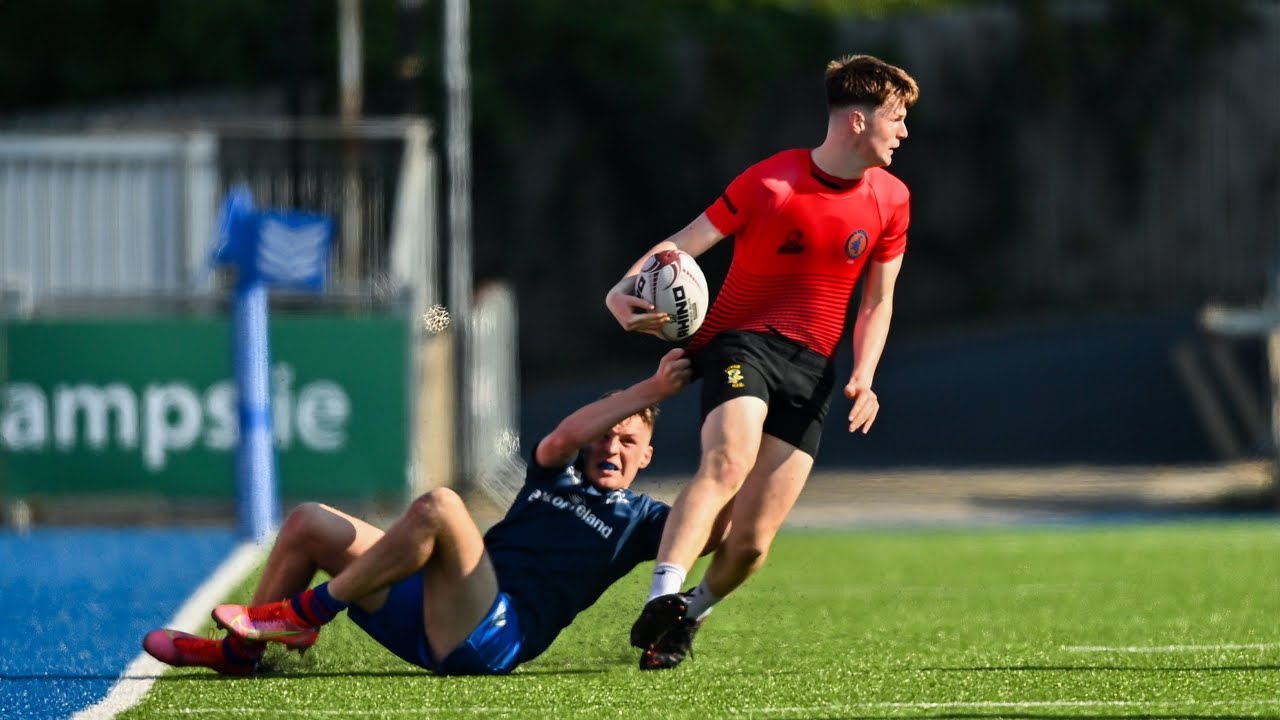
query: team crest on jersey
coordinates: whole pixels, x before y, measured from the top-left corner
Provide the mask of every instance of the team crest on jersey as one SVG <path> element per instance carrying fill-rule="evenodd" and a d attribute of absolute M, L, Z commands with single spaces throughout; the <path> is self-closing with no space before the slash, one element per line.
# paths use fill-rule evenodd
<path fill-rule="evenodd" d="M 851 261 L 855 260 L 861 256 L 868 246 L 868 235 L 865 230 L 859 229 L 853 232 L 846 240 L 845 248 L 847 257 Z"/>
<path fill-rule="evenodd" d="M 729 386 L 736 389 L 740 389 L 744 387 L 743 378 L 740 364 L 729 365 L 725 370 L 726 378 Z"/>

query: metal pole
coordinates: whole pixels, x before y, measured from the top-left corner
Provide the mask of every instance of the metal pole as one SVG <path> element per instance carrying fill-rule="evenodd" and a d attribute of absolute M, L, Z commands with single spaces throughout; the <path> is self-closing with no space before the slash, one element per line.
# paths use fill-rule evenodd
<path fill-rule="evenodd" d="M 343 178 L 341 228 L 341 269 L 340 276 L 348 291 L 358 285 L 362 276 L 362 203 L 360 175 L 360 142 L 353 129 L 361 118 L 363 93 L 362 30 L 361 0 L 339 0 L 338 32 L 340 57 L 339 64 L 340 116 L 346 137 L 343 146 Z"/>
<path fill-rule="evenodd" d="M 1272 499 L 1274 507 L 1280 507 L 1280 327 L 1273 325 L 1266 337 L 1267 360 L 1269 387 L 1271 398 L 1271 435 L 1273 467 L 1272 472 Z M 1263 306 L 1273 313 L 1280 310 L 1280 262 L 1273 259 Z"/>
<path fill-rule="evenodd" d="M 1273 464 L 1272 477 L 1272 500 L 1275 507 L 1280 507 L 1280 331 L 1274 329 L 1265 336 L 1269 386 L 1271 401 L 1270 413 L 1271 447 Z"/>
<path fill-rule="evenodd" d="M 311 34 L 311 0 L 291 0 L 292 9 L 289 36 L 290 53 L 286 92 L 287 113 L 291 122 L 287 148 L 289 187 L 288 207 L 297 208 L 302 204 L 300 188 L 302 141 L 297 128 L 303 116 L 305 88 L 310 62 Z"/>
<path fill-rule="evenodd" d="M 456 485 L 464 488 L 471 474 L 471 396 L 471 311 L 473 291 L 471 237 L 471 212 L 470 85 L 468 65 L 468 0 L 445 0 L 445 28 L 444 61 L 447 113 L 446 135 L 448 171 L 449 283 L 449 311 L 454 320 L 457 366 L 457 430 L 459 462 L 455 464 L 458 476 Z"/>
<path fill-rule="evenodd" d="M 340 114 L 343 122 L 353 122 L 360 118 L 362 111 L 362 20 L 360 0 L 339 0 L 339 13 L 338 24 L 340 57 L 339 66 L 340 101 Z"/>
<path fill-rule="evenodd" d="M 401 82 L 402 108 L 405 115 L 416 116 L 422 113 L 422 75 L 424 67 L 424 61 L 420 51 L 419 43 L 422 20 L 422 9 L 427 0 L 399 0 L 399 34 L 400 56 L 397 68 L 397 74 Z"/>

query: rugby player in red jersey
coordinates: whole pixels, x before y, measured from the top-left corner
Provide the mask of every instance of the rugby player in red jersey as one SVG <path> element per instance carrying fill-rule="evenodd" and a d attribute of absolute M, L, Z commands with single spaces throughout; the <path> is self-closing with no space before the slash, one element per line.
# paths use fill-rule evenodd
<path fill-rule="evenodd" d="M 668 317 L 632 294 L 636 275 L 646 259 L 659 250 L 677 248 L 697 257 L 728 235 L 735 238 L 731 269 L 703 324 L 687 344 L 702 382 L 701 460 L 697 473 L 676 499 L 663 534 L 648 600 L 631 630 L 631 643 L 642 650 L 640 669 L 674 668 L 689 653 L 694 635 L 713 606 L 757 571 L 811 472 L 835 381 L 834 358 L 855 284 L 864 281 L 852 336 L 854 366 L 843 393 L 850 401 L 849 432 L 869 432 L 880 408 L 872 383 L 890 326 L 894 288 L 901 266 L 909 220 L 909 192 L 903 183 L 884 169 L 908 134 L 905 119 L 919 95 L 917 83 L 903 70 L 869 55 L 854 55 L 830 62 L 825 75 L 828 110 L 827 136 L 818 148 L 785 150 L 746 169 L 709 208 L 686 227 L 646 252 L 606 296 L 606 306 L 627 331 L 655 333 Z M 679 591 L 720 513 L 730 513 L 730 530 L 700 583 L 687 594 Z"/>

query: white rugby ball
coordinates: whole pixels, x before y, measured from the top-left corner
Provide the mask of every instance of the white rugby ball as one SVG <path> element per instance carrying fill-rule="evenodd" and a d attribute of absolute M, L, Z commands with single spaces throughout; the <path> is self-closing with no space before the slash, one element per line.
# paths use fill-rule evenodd
<path fill-rule="evenodd" d="M 692 256 L 682 250 L 666 250 L 656 253 L 647 260 L 636 280 L 635 295 L 651 303 L 657 311 L 667 313 L 672 318 L 661 327 L 661 333 L 667 340 L 675 342 L 686 340 L 696 332 L 704 320 L 709 304 L 709 295 L 704 274 Z"/>

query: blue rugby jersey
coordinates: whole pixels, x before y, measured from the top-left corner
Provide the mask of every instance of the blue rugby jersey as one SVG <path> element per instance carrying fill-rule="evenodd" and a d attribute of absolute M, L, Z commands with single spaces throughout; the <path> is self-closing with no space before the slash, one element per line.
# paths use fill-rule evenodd
<path fill-rule="evenodd" d="M 577 464 L 551 468 L 538 467 L 535 448 L 524 484 L 505 517 L 485 534 L 485 545 L 494 566 L 501 590 L 509 594 L 519 613 L 524 639 L 519 663 L 540 655 L 575 616 L 596 601 L 610 585 L 630 572 L 639 563 L 655 559 L 669 507 L 649 497 L 626 490 L 603 492 L 586 483 Z"/>

